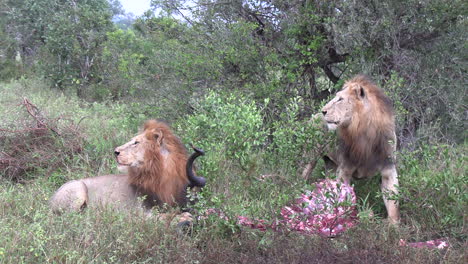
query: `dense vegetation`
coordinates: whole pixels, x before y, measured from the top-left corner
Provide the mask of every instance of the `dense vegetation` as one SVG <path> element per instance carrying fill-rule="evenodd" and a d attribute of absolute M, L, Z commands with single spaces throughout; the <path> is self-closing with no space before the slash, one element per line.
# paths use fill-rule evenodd
<path fill-rule="evenodd" d="M 453 263 L 466 261 L 466 207 L 468 203 L 466 158 L 467 144 L 466 50 L 468 5 L 462 0 L 384 1 L 332 1 L 304 0 L 282 1 L 152 0 L 152 9 L 136 19 L 124 13 L 118 0 L 0 0 L 0 262 L 135 263 L 145 262 L 248 263 Z M 55 216 L 48 210 L 47 201 L 53 191 L 67 180 L 115 172 L 112 150 L 133 135 L 145 119 L 160 118 L 168 121 L 187 146 L 192 143 L 205 149 L 208 155 L 197 160 L 199 174 L 209 179 L 196 209 L 219 208 L 229 216 L 244 215 L 270 220 L 278 217 L 279 209 L 320 178 L 333 176 L 325 173 L 317 147 L 330 138 L 308 120 L 341 87 L 344 81 L 357 73 L 370 75 L 393 100 L 397 112 L 398 162 L 402 224 L 398 229 L 389 228 L 383 220 L 386 216 L 379 189 L 379 177 L 355 183 L 359 204 L 360 225 L 337 238 L 327 239 L 288 233 L 262 232 L 241 228 L 234 222 L 214 218 L 198 222 L 189 235 L 181 235 L 155 221 L 105 210 Z M 416 249 L 398 246 L 399 239 L 417 241 L 446 237 L 452 246 L 443 251 Z M 300 176 L 306 164 L 318 160 L 317 168 L 307 182 Z"/>

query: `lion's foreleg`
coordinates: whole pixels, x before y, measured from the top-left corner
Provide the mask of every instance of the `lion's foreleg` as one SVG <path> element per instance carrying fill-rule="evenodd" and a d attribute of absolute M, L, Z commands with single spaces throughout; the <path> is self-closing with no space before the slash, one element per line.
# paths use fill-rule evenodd
<path fill-rule="evenodd" d="M 398 193 L 398 177 L 395 165 L 392 165 L 385 168 L 381 171 L 382 179 L 381 189 L 383 196 L 384 201 L 387 211 L 390 222 L 394 224 L 399 224 L 400 217 L 398 201 L 396 200 L 389 199 L 389 196 L 396 196 Z M 396 197 L 393 199 L 397 199 Z"/>
<path fill-rule="evenodd" d="M 187 212 L 181 213 L 173 212 L 171 213 L 160 213 L 156 215 L 156 219 L 164 224 L 166 228 L 172 227 L 171 226 L 176 228 L 177 232 L 183 233 L 191 226 L 193 222 L 193 215 Z"/>
<path fill-rule="evenodd" d="M 346 185 L 350 185 L 350 184 L 354 170 L 355 170 L 354 168 L 352 169 L 347 168 L 341 165 L 339 165 L 337 171 L 337 179 L 343 181 Z"/>

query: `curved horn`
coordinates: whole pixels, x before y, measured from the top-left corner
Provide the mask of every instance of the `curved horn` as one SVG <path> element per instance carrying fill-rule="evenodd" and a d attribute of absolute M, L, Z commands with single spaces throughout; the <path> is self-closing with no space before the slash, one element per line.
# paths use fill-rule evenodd
<path fill-rule="evenodd" d="M 206 179 L 204 177 L 196 176 L 193 171 L 193 163 L 196 158 L 205 154 L 203 150 L 192 146 L 193 150 L 195 151 L 189 158 L 187 162 L 186 168 L 186 172 L 189 180 L 189 185 L 187 186 L 191 188 L 194 187 L 204 187 L 206 183 Z"/>

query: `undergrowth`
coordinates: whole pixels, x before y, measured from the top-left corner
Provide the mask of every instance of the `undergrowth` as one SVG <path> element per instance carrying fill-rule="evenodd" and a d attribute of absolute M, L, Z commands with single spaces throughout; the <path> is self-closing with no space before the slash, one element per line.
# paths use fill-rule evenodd
<path fill-rule="evenodd" d="M 80 150 L 64 155 L 62 151 L 68 147 L 69 138 L 56 136 L 48 147 L 52 155 L 59 155 L 61 162 L 35 164 L 22 175 L 22 184 L 10 181 L 5 170 L 0 171 L 0 263 L 338 263 L 463 263 L 467 259 L 466 224 L 467 184 L 466 145 L 452 146 L 437 144 L 421 147 L 413 151 L 400 151 L 398 162 L 402 223 L 398 229 L 388 226 L 379 187 L 379 178 L 354 182 L 358 198 L 360 224 L 339 237 L 325 238 L 288 233 L 263 232 L 240 227 L 232 220 L 239 215 L 268 220 L 278 218 L 280 208 L 311 186 L 300 175 L 304 155 L 309 155 L 303 144 L 309 142 L 320 143 L 320 134 L 310 135 L 309 123 L 291 119 L 292 115 L 273 124 L 277 129 L 276 137 L 269 134 L 270 125 L 262 119 L 263 109 L 250 98 L 212 94 L 202 100 L 194 113 L 176 120 L 172 125 L 186 144 L 192 143 L 205 149 L 207 155 L 197 160 L 197 172 L 207 178 L 208 182 L 195 207 L 200 213 L 207 208 L 221 209 L 231 220 L 212 217 L 196 222 L 188 234 L 181 234 L 153 219 L 130 213 L 124 214 L 109 210 L 87 210 L 79 214 L 52 215 L 48 207 L 48 200 L 54 191 L 67 180 L 111 173 L 116 170 L 112 155 L 113 149 L 134 135 L 145 119 L 158 117 L 159 109 L 149 109 L 137 103 L 120 103 L 114 102 L 88 103 L 69 95 L 45 88 L 41 80 L 21 80 L 0 86 L 0 128 L 11 132 L 2 131 L 0 136 L 7 138 L 0 152 L 5 152 L 17 140 L 32 136 L 23 130 L 35 124 L 29 113 L 20 107 L 25 97 L 38 109 L 47 121 L 63 131 L 71 124 L 81 139 L 78 143 Z M 442 250 L 417 249 L 399 246 L 399 240 L 421 241 L 443 237 L 449 240 L 450 248 Z M 324 177 L 323 164 L 319 161 L 311 181 Z M 37 143 L 21 140 L 29 147 Z M 291 104 L 292 113 L 294 109 L 294 100 Z"/>

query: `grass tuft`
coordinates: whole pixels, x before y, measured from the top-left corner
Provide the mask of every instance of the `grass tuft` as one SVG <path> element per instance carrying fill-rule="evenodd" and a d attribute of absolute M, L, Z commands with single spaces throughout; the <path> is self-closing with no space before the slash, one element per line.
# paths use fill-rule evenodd
<path fill-rule="evenodd" d="M 17 133 L 1 132 L 1 153 L 9 153 L 17 145 L 29 161 L 33 161 L 21 177 L 26 180 L 21 184 L 10 181 L 11 177 L 7 169 L 0 170 L 0 263 L 332 263 L 465 263 L 467 258 L 466 225 L 467 184 L 466 145 L 446 146 L 439 144 L 399 153 L 398 168 L 401 185 L 399 199 L 401 204 L 402 224 L 397 230 L 385 222 L 386 215 L 379 189 L 379 177 L 368 180 L 354 182 L 359 202 L 360 225 L 338 237 L 329 239 L 290 232 L 263 232 L 238 226 L 234 221 L 213 217 L 197 222 L 189 234 L 183 235 L 155 220 L 136 214 L 103 209 L 87 210 L 79 214 L 54 215 L 49 209 L 48 200 L 54 191 L 67 180 L 111 173 L 116 170 L 111 151 L 136 133 L 143 120 L 157 117 L 159 109 L 150 109 L 137 103 L 120 103 L 114 102 L 88 103 L 46 87 L 41 80 L 29 79 L 0 85 L 0 129 L 17 130 L 37 127 L 37 121 L 24 107 L 24 97 L 39 110 L 49 129 L 45 136 L 34 138 L 34 132 Z M 284 153 L 274 152 L 262 141 L 267 130 L 253 103 L 243 112 L 236 111 L 234 98 L 226 103 L 211 96 L 219 110 L 225 111 L 223 115 L 216 115 L 218 126 L 192 128 L 187 136 L 182 129 L 213 120 L 200 115 L 178 120 L 176 128 L 186 143 L 192 143 L 212 151 L 197 162 L 199 173 L 207 178 L 208 182 L 195 207 L 201 214 L 205 208 L 219 208 L 232 220 L 239 215 L 268 220 L 277 219 L 281 207 L 291 202 L 298 194 L 311 187 L 297 172 L 303 156 L 290 154 L 290 160 L 279 161 Z M 286 120 L 284 124 L 276 123 L 284 136 L 294 132 L 293 141 L 273 141 L 285 151 L 296 151 L 288 142 L 307 143 L 307 134 L 298 128 L 302 123 Z M 417 249 L 398 245 L 400 238 L 410 242 L 442 238 L 449 238 L 450 248 L 442 250 Z M 233 130 L 238 122 L 235 117 L 255 119 L 256 128 L 249 130 Z M 235 131 L 252 134 L 259 142 L 245 142 L 249 137 L 243 136 L 243 141 L 238 141 Z M 242 151 L 238 153 L 232 149 L 220 154 L 226 147 L 223 140 L 227 140 Z M 71 151 L 75 137 L 79 137 L 79 151 Z M 230 129 L 221 126 L 221 122 L 229 122 Z M 324 177 L 322 173 L 315 173 L 313 179 Z M 58 131 L 60 136 L 55 135 L 51 128 Z M 202 114 L 210 114 L 207 107 Z"/>

